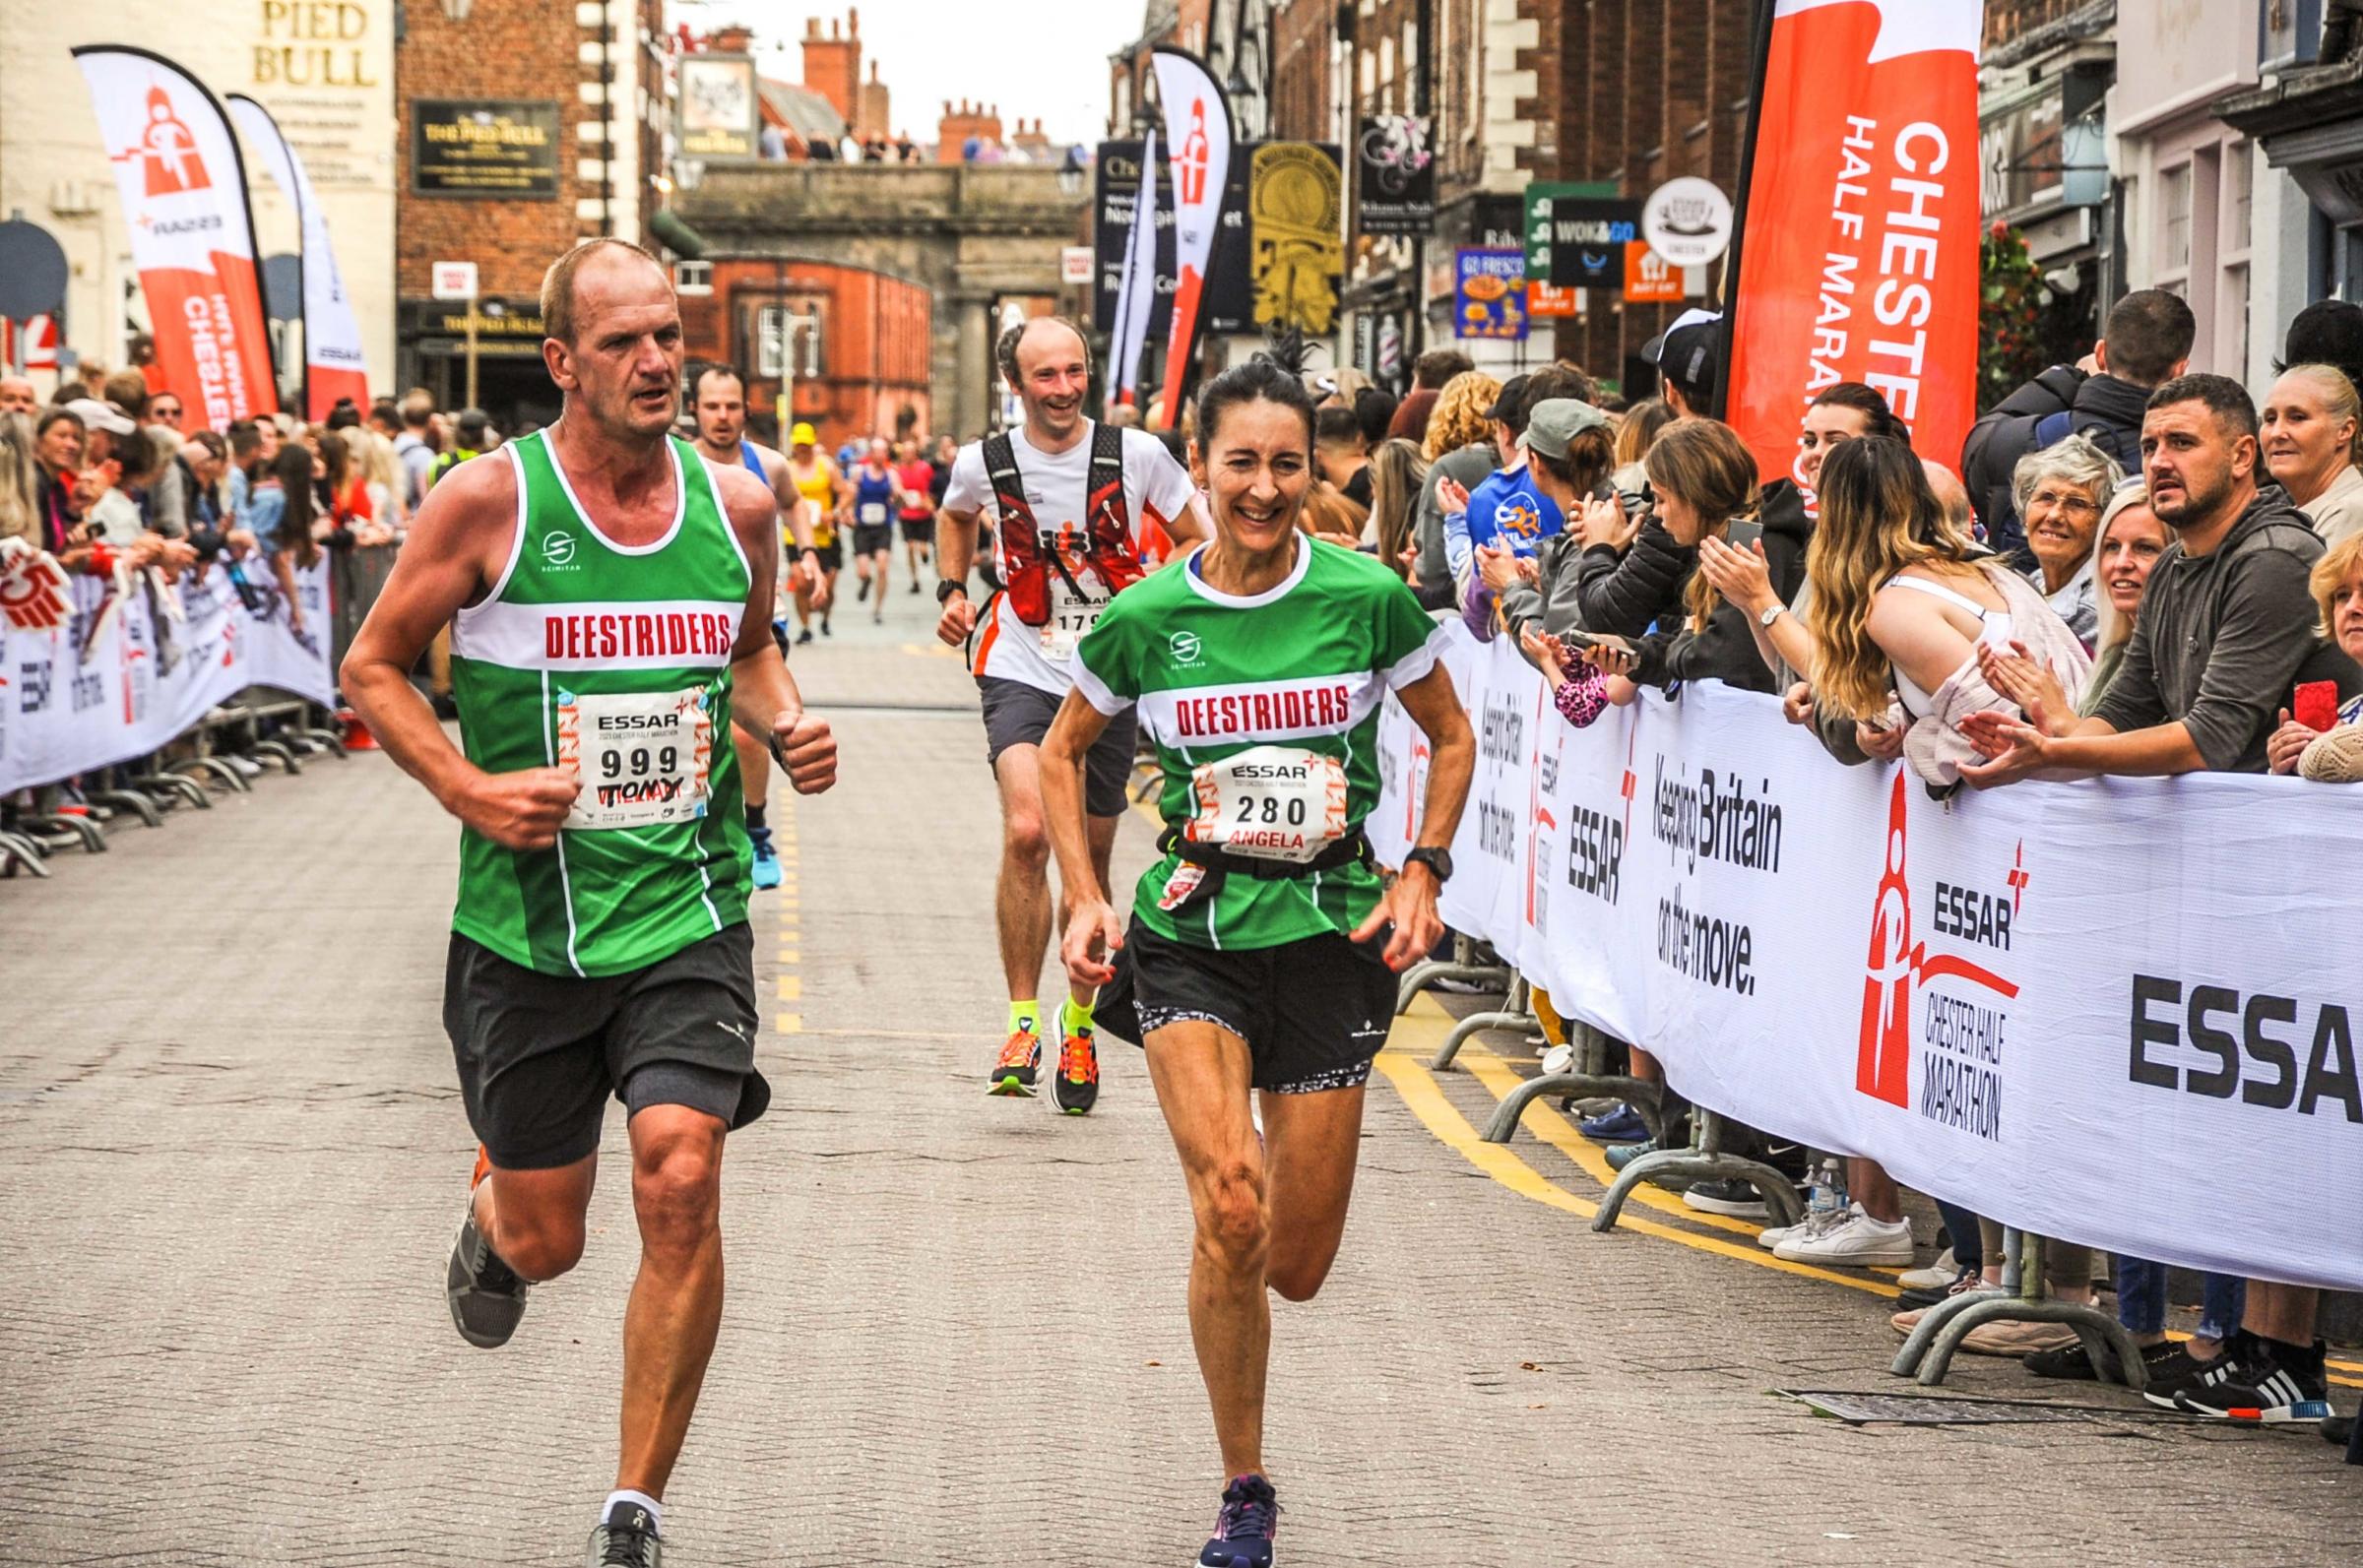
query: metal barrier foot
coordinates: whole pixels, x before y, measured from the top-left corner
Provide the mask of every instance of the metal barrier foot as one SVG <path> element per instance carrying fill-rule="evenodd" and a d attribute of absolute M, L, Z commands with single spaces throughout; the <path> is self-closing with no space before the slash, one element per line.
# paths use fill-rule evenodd
<path fill-rule="evenodd" d="M 2112 1359 L 2120 1376 L 2116 1379 L 2137 1392 L 2146 1383 L 2145 1366 L 2128 1332 L 2114 1319 L 2088 1306 L 2054 1299 L 2013 1296 L 1962 1297 L 1957 1310 L 1942 1318 L 1921 1352 L 1915 1376 L 1922 1386 L 1940 1386 L 1961 1342 L 1978 1326 L 1991 1322 L 2053 1322 L 2073 1326 L 2089 1352 L 2095 1338 L 2105 1347 L 2105 1352 L 2093 1356 L 2106 1381 Z M 1905 1356 L 1897 1355 L 1898 1371 Z M 1920 1328 L 1928 1328 L 1929 1319 L 1924 1318 Z"/>
<path fill-rule="evenodd" d="M 210 794 L 197 780 L 175 773 L 159 773 L 136 777 L 129 782 L 140 789 L 156 793 L 167 793 L 178 797 L 197 809 L 211 809 L 213 804 Z"/>
<path fill-rule="evenodd" d="M 209 755 L 189 758 L 171 766 L 168 772 L 185 776 L 193 770 L 199 771 L 226 786 L 232 792 L 251 793 L 251 784 L 237 770 L 219 757 Z"/>
<path fill-rule="evenodd" d="M 61 835 L 77 841 L 87 852 L 105 852 L 108 847 L 104 832 L 96 823 L 85 817 L 65 814 L 33 814 L 22 819 L 25 824 L 36 831 Z"/>
<path fill-rule="evenodd" d="M 307 727 L 300 732 L 321 748 L 341 759 L 349 759 L 350 753 L 347 744 L 342 735 L 333 730 L 315 727 Z"/>
<path fill-rule="evenodd" d="M 1488 1029 L 1509 1029 L 1526 1030 L 1539 1027 L 1539 1020 L 1531 1013 L 1520 1011 L 1495 1011 L 1472 1014 L 1457 1023 L 1430 1062 L 1431 1069 L 1440 1071 L 1449 1069 L 1461 1047 L 1478 1034 Z"/>
<path fill-rule="evenodd" d="M 1505 968 L 1454 961 L 1424 961 L 1405 972 L 1399 984 L 1396 1011 L 1397 1016 L 1404 1014 L 1418 994 L 1437 980 L 1451 979 L 1486 985 L 1506 994 L 1514 982 L 1514 975 Z"/>
<path fill-rule="evenodd" d="M 1604 1196 L 1590 1228 L 1603 1234 L 1614 1229 L 1628 1199 L 1640 1182 L 1661 1176 L 1684 1178 L 1688 1181 L 1738 1179 L 1750 1182 L 1761 1194 L 1777 1224 L 1794 1225 L 1802 1220 L 1803 1208 L 1789 1179 L 1771 1166 L 1739 1156 L 1685 1149 L 1654 1152 L 1638 1157 L 1626 1166 Z"/>
<path fill-rule="evenodd" d="M 1510 1143 L 1526 1108 L 1538 1099 L 1552 1097 L 1620 1098 L 1632 1107 L 1656 1137 L 1662 1130 L 1657 1100 L 1658 1086 L 1626 1076 L 1565 1072 L 1538 1076 L 1523 1083 L 1503 1098 L 1484 1132 L 1484 1141 L 1499 1144 Z"/>
<path fill-rule="evenodd" d="M 40 849 L 32 841 L 12 833 L 0 833 L 0 869 L 13 874 L 14 865 L 21 864 L 36 876 L 45 879 L 51 875 Z"/>
<path fill-rule="evenodd" d="M 279 761 L 288 775 L 300 774 L 301 768 L 291 747 L 282 742 L 274 740 L 257 740 L 248 749 L 256 756 Z"/>
<path fill-rule="evenodd" d="M 138 816 L 148 828 L 161 828 L 162 822 L 161 815 L 156 804 L 144 795 L 130 789 L 119 788 L 91 791 L 85 796 L 90 801 L 119 807 Z"/>

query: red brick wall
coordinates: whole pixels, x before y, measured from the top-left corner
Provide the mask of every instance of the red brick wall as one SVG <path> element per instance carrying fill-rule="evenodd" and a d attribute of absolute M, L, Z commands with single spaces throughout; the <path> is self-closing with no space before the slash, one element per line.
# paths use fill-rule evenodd
<path fill-rule="evenodd" d="M 809 261 L 717 260 L 712 295 L 690 295 L 681 300 L 688 359 L 730 362 L 753 371 L 755 311 L 785 297 L 800 315 L 818 309 L 823 321 L 821 376 L 795 383 L 793 418 L 813 421 L 824 444 L 832 449 L 848 437 L 892 432 L 897 410 L 908 405 L 917 411 L 923 434 L 930 417 L 931 294 L 924 286 L 876 273 Z M 763 378 L 748 382 L 749 407 L 768 411 L 780 391 L 777 379 Z"/>
<path fill-rule="evenodd" d="M 1290 140 L 1325 140 L 1331 129 L 1329 63 L 1335 24 L 1336 0 L 1289 0 L 1273 14 L 1271 102 L 1273 135 Z"/>
<path fill-rule="evenodd" d="M 577 238 L 577 123 L 594 113 L 579 97 L 578 32 L 569 10 L 562 26 L 551 26 L 548 6 L 540 0 L 476 0 L 469 22 L 454 23 L 434 4 L 406 8 L 406 35 L 397 52 L 398 159 L 397 292 L 403 298 L 427 297 L 433 260 L 475 259 L 479 265 L 480 290 L 487 296 L 535 296 L 548 264 Z M 417 97 L 551 100 L 559 105 L 558 195 L 554 200 L 518 202 L 425 197 L 411 195 L 411 98 Z"/>

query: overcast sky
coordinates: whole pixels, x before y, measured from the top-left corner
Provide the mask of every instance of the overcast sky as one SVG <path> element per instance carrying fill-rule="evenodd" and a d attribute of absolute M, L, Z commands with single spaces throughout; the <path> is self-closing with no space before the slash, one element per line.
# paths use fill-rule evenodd
<path fill-rule="evenodd" d="M 892 92 L 896 130 L 931 142 L 943 100 L 966 98 L 998 104 L 1005 123 L 1040 117 L 1053 141 L 1096 143 L 1105 133 L 1108 99 L 1108 56 L 1136 38 L 1145 8 L 1141 0 L 863 0 L 859 4 L 865 78 L 874 59 Z M 755 29 L 757 57 L 763 74 L 791 81 L 801 80 L 801 42 L 807 17 L 843 21 L 847 4 L 812 4 L 805 0 L 669 0 L 673 21 L 701 33 L 734 22 Z"/>

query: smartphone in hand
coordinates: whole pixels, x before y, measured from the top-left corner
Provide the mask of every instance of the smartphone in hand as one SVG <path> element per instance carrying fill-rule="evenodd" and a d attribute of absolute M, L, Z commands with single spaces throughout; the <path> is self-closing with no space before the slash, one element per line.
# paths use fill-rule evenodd
<path fill-rule="evenodd" d="M 2334 682 L 2328 680 L 2302 682 L 2294 688 L 2291 713 L 2294 721 L 2316 731 L 2326 731 L 2336 725 L 2337 688 Z"/>

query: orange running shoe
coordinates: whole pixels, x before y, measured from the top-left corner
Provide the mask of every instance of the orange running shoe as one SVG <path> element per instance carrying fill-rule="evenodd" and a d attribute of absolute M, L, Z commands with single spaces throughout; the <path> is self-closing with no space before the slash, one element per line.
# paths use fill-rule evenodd
<path fill-rule="evenodd" d="M 1057 1072 L 1053 1084 L 1054 1101 L 1060 1110 L 1071 1115 L 1084 1115 L 1094 1107 L 1099 1090 L 1099 1070 L 1094 1034 L 1089 1031 L 1067 1032 L 1063 1037 Z"/>
<path fill-rule="evenodd" d="M 1031 1098 L 1034 1094 L 1042 1046 L 1040 1035 L 1032 1030 L 1017 1030 L 1010 1035 L 989 1076 L 989 1094 L 995 1096 L 1019 1096 Z"/>

